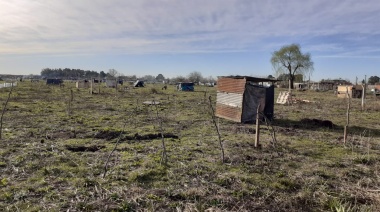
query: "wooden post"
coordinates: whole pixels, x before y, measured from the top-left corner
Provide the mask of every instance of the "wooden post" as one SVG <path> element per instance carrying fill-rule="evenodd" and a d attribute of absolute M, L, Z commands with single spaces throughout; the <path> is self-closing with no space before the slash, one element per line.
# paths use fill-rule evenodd
<path fill-rule="evenodd" d="M 90 93 L 92 96 L 93 92 L 93 81 L 95 80 L 91 79 L 90 82 Z"/>
<path fill-rule="evenodd" d="M 72 112 L 72 103 L 74 98 L 73 91 L 74 90 L 70 89 L 70 97 L 68 101 L 67 114 L 70 116 Z"/>
<path fill-rule="evenodd" d="M 366 93 L 365 89 L 365 85 L 362 84 L 362 99 L 361 106 L 361 110 L 364 111 L 365 107 L 365 91 Z"/>
<path fill-rule="evenodd" d="M 260 118 L 260 113 L 259 115 L 260 109 L 260 105 L 259 103 L 257 107 L 256 120 L 256 129 L 255 142 L 254 146 L 256 149 L 259 145 L 260 129 L 260 122 L 259 124 Z"/>
<path fill-rule="evenodd" d="M 74 98 L 73 94 L 73 90 L 71 88 L 70 91 L 70 101 L 72 102 Z"/>
<path fill-rule="evenodd" d="M 362 84 L 362 90 L 363 88 L 362 93 L 362 111 L 364 111 L 365 107 L 366 92 L 366 86 L 367 88 L 366 83 L 366 74 L 365 77 L 364 84 Z"/>
<path fill-rule="evenodd" d="M 2 111 L 0 118 L 0 139 L 2 139 L 2 133 L 3 121 L 3 117 L 6 110 L 6 108 L 11 96 L 13 88 L 13 86 L 11 86 L 11 88 L 8 94 L 8 96 L 4 105 Z"/>
<path fill-rule="evenodd" d="M 115 91 L 117 95 L 117 90 L 118 80 L 116 78 L 115 83 L 116 81 L 115 86 Z"/>
<path fill-rule="evenodd" d="M 100 94 L 100 88 L 101 84 L 100 79 L 100 75 L 99 73 L 98 82 L 98 86 L 99 84 L 98 90 L 98 94 Z"/>
<path fill-rule="evenodd" d="M 175 105 L 175 111 L 177 114 L 177 97 L 178 96 L 174 95 Z"/>
<path fill-rule="evenodd" d="M 344 137 L 343 135 L 344 140 L 344 144 L 346 144 L 347 140 L 347 135 L 348 131 L 349 121 L 350 105 L 350 96 L 348 92 L 348 87 L 346 86 L 347 101 L 347 105 L 346 120 L 346 125 L 344 127 Z"/>

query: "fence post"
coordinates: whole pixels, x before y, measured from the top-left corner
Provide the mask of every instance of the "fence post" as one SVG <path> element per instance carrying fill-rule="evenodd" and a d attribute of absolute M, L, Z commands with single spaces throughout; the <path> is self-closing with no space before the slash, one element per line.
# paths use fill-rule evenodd
<path fill-rule="evenodd" d="M 346 144 L 347 140 L 347 136 L 349 121 L 350 105 L 350 96 L 348 92 L 348 87 L 346 86 L 347 101 L 347 105 L 346 120 L 346 125 L 344 127 L 344 134 L 343 138 L 344 140 L 344 144 Z"/>
<path fill-rule="evenodd" d="M 255 142 L 254 147 L 257 148 L 260 144 L 259 145 L 260 131 L 260 113 L 259 115 L 260 109 L 260 105 L 259 103 L 257 107 L 256 120 L 256 129 Z"/>
<path fill-rule="evenodd" d="M 91 79 L 90 82 L 90 93 L 92 96 L 93 92 L 93 79 Z"/>
<path fill-rule="evenodd" d="M 100 76 L 99 74 L 98 81 L 98 94 L 100 94 L 100 88 L 101 84 L 100 80 Z"/>
<path fill-rule="evenodd" d="M 362 99 L 361 108 L 363 112 L 365 108 L 365 104 L 366 92 L 366 85 L 365 84 L 363 85 L 362 83 Z"/>

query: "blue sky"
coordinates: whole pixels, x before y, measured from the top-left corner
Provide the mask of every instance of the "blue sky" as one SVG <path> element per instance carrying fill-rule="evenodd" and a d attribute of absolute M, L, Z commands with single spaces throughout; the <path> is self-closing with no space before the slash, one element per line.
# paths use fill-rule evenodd
<path fill-rule="evenodd" d="M 157 75 L 161 73 L 166 77 L 185 76 L 194 71 L 200 71 L 204 77 L 230 75 L 266 76 L 275 74 L 270 63 L 271 53 L 285 45 L 295 43 L 300 44 L 302 51 L 310 53 L 314 62 L 313 80 L 332 78 L 341 78 L 353 81 L 357 75 L 358 79 L 380 74 L 380 1 L 376 0 L 307 0 L 190 0 L 77 0 L 0 0 L 0 74 L 39 74 L 42 68 L 78 68 L 86 70 L 105 71 L 112 68 L 126 75 Z"/>

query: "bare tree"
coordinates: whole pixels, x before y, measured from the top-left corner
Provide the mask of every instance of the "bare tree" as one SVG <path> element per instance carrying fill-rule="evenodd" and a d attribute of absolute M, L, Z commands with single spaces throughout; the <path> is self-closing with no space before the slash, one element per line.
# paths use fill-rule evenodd
<path fill-rule="evenodd" d="M 191 72 L 188 76 L 189 81 L 198 83 L 199 82 L 203 80 L 203 77 L 201 73 L 197 71 L 192 71 L 194 72 Z"/>
<path fill-rule="evenodd" d="M 187 81 L 186 77 L 182 76 L 178 76 L 173 78 L 172 77 L 171 81 L 176 83 L 181 82 L 186 82 Z"/>
<path fill-rule="evenodd" d="M 117 70 L 113 69 L 109 69 L 107 73 L 108 76 L 112 78 L 117 78 L 119 73 L 118 72 Z"/>

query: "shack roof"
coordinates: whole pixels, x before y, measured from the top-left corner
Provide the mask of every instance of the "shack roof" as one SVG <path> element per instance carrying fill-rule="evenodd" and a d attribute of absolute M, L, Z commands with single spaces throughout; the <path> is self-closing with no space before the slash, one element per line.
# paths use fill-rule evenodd
<path fill-rule="evenodd" d="M 246 81 L 254 82 L 258 83 L 256 82 L 276 82 L 280 80 L 265 78 L 261 78 L 246 76 L 220 76 L 217 78 L 224 78 L 241 79 L 246 79 Z"/>

